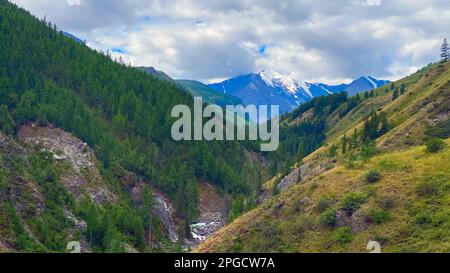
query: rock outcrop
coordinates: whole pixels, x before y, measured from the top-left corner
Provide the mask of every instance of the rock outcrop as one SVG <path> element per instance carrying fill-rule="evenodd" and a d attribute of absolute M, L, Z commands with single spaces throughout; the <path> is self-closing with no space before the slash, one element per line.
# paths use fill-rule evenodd
<path fill-rule="evenodd" d="M 352 214 L 348 214 L 348 213 L 342 210 L 338 210 L 336 213 L 337 226 L 343 227 L 344 226 L 350 228 L 353 233 L 355 233 L 363 231 L 367 229 L 370 225 L 365 219 L 365 218 L 359 210 Z"/>
<path fill-rule="evenodd" d="M 114 202 L 118 199 L 107 186 L 104 182 L 97 167 L 99 163 L 96 158 L 94 152 L 88 145 L 72 135 L 58 128 L 51 126 L 39 127 L 33 124 L 29 124 L 20 127 L 18 133 L 18 137 L 21 142 L 32 147 L 37 147 L 52 153 L 55 160 L 67 163 L 70 167 L 61 178 L 68 190 L 72 192 L 77 198 L 87 195 L 98 204 L 104 204 L 110 202 Z"/>
<path fill-rule="evenodd" d="M 170 199 L 161 191 L 150 186 L 150 189 L 152 192 L 154 200 L 154 204 L 152 208 L 152 213 L 158 217 L 164 225 L 167 236 L 173 243 L 177 242 L 179 238 L 178 234 L 180 221 L 178 216 L 174 205 Z M 147 182 L 133 174 L 124 170 L 115 170 L 119 172 L 125 187 L 128 188 L 128 191 L 134 201 L 136 205 L 141 205 L 142 201 L 144 186 L 145 184 L 149 185 L 151 184 Z"/>
<path fill-rule="evenodd" d="M 284 191 L 286 188 L 295 184 L 298 183 L 301 178 L 300 175 L 300 170 L 301 169 L 297 168 L 292 171 L 278 183 L 277 187 L 279 191 Z"/>

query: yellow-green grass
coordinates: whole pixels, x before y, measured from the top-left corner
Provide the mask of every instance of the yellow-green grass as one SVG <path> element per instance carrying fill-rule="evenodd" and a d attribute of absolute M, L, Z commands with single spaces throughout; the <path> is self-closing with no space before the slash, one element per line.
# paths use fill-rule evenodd
<path fill-rule="evenodd" d="M 386 112 L 389 116 L 390 121 L 396 126 L 409 118 L 421 109 L 418 105 L 425 99 L 432 96 L 440 87 L 445 85 L 450 79 L 450 64 L 440 66 L 435 64 L 426 72 L 417 73 L 409 77 L 395 82 L 395 86 L 400 87 L 403 83 L 406 87 L 406 92 L 398 97 L 396 100 L 392 101 L 392 90 L 386 93 L 385 90 L 389 89 L 389 85 L 374 90 L 376 96 L 365 101 L 344 117 L 340 118 L 336 115 L 332 116 L 329 122 L 333 125 L 328 134 L 328 140 L 331 141 L 337 138 L 341 138 L 344 133 L 351 134 L 355 128 L 361 128 L 364 118 L 373 110 Z"/>
<path fill-rule="evenodd" d="M 320 175 L 295 186 L 257 208 L 247 213 L 219 231 L 196 249 L 197 252 L 260 251 L 267 252 L 274 251 L 297 252 L 367 252 L 366 245 L 369 240 L 377 240 L 381 242 L 383 252 L 450 252 L 450 164 L 450 140 L 446 140 L 447 148 L 437 153 L 428 153 L 423 146 L 381 155 L 372 158 L 369 163 L 358 163 L 352 168 L 340 165 Z M 337 229 L 319 224 L 320 213 L 315 208 L 321 198 L 327 196 L 332 200 L 332 208 L 339 209 L 343 198 L 348 192 L 362 192 L 369 196 L 366 203 L 362 205 L 358 212 L 362 215 L 372 209 L 381 209 L 377 201 L 384 196 L 388 196 L 395 200 L 395 207 L 388 209 L 391 219 L 381 224 L 372 224 L 364 231 L 352 233 L 350 243 L 336 243 Z M 439 193 L 429 196 L 420 196 L 417 189 L 425 183 L 430 183 L 439 189 Z M 369 170 L 378 170 L 383 179 L 370 185 L 364 178 Z M 430 223 L 418 223 L 422 215 L 429 216 Z"/>
<path fill-rule="evenodd" d="M 406 87 L 406 92 L 398 97 L 396 100 L 392 101 L 392 91 L 386 93 L 385 91 L 389 86 L 382 87 L 375 90 L 376 96 L 365 101 L 360 105 L 349 113 L 344 118 L 339 118 L 337 112 L 329 118 L 329 125 L 331 128 L 327 135 L 327 144 L 318 149 L 302 160 L 306 162 L 313 160 L 327 153 L 331 144 L 339 144 L 345 133 L 348 136 L 352 135 L 355 129 L 362 130 L 364 123 L 364 119 L 372 110 L 383 111 L 388 114 L 389 121 L 391 124 L 391 130 L 377 140 L 377 146 L 383 150 L 390 150 L 394 149 L 399 150 L 415 145 L 423 143 L 426 120 L 434 115 L 433 109 L 434 105 L 440 105 L 447 108 L 447 112 L 450 108 L 449 100 L 450 98 L 450 63 L 446 64 L 435 64 L 431 65 L 425 69 L 406 78 L 395 82 L 396 87 L 400 87 L 403 83 Z"/>

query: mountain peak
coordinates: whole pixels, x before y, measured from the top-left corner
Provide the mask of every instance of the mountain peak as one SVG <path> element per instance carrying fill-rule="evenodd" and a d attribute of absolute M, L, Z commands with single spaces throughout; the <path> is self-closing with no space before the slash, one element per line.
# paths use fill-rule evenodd
<path fill-rule="evenodd" d="M 274 87 L 281 87 L 285 89 L 290 93 L 295 94 L 299 88 L 300 87 L 300 83 L 298 81 L 291 77 L 272 70 L 267 69 L 263 69 L 256 75 L 259 75 L 263 81 L 265 81 L 267 85 Z"/>
<path fill-rule="evenodd" d="M 346 92 L 351 96 L 361 92 L 380 87 L 388 83 L 389 81 L 380 80 L 368 75 L 359 77 L 349 84 L 332 85 L 328 85 L 320 83 L 310 83 L 296 80 L 292 76 L 283 74 L 266 68 L 256 73 L 252 73 L 234 78 L 218 83 L 207 86 L 218 92 L 225 93 L 238 97 L 246 105 L 250 104 L 259 105 L 263 104 L 280 105 L 280 112 L 283 113 L 294 110 L 299 105 L 310 100 L 315 97 L 329 95 L 335 93 Z"/>
<path fill-rule="evenodd" d="M 346 91 L 350 94 L 348 95 L 353 95 L 360 92 L 365 91 L 372 89 L 374 89 L 382 86 L 390 82 L 391 81 L 385 80 L 379 80 L 369 75 L 365 75 L 367 76 L 362 76 L 358 78 L 353 81 L 347 86 Z"/>

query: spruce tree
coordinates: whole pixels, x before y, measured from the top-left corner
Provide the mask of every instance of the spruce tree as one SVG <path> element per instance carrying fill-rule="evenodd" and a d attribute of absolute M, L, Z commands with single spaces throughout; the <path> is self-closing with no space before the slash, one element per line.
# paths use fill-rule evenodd
<path fill-rule="evenodd" d="M 446 38 L 444 38 L 441 48 L 441 55 L 440 55 L 442 62 L 447 62 L 449 58 L 449 46 Z"/>
<path fill-rule="evenodd" d="M 404 94 L 404 93 L 406 90 L 405 84 L 403 83 L 402 82 L 400 89 L 400 93 L 401 95 Z"/>
<path fill-rule="evenodd" d="M 389 130 L 389 123 L 387 118 L 387 114 L 385 112 L 381 112 L 380 116 L 381 122 L 381 128 L 379 134 L 382 135 L 388 132 Z"/>
<path fill-rule="evenodd" d="M 392 97 L 392 101 L 393 100 L 397 99 L 399 95 L 399 91 L 398 88 L 396 88 L 393 93 Z"/>
<path fill-rule="evenodd" d="M 342 139 L 342 154 L 345 154 L 347 150 L 347 137 L 345 133 Z"/>

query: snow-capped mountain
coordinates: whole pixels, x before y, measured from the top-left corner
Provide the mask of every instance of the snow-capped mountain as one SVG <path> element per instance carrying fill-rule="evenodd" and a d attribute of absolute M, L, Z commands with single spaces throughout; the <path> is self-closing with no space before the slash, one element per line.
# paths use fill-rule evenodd
<path fill-rule="evenodd" d="M 360 77 L 349 84 L 331 85 L 320 83 L 301 82 L 289 76 L 265 69 L 257 73 L 253 73 L 226 80 L 222 82 L 208 85 L 213 90 L 231 95 L 240 98 L 244 105 L 254 104 L 255 105 L 280 105 L 280 114 L 291 111 L 301 104 L 310 100 L 315 97 L 327 95 L 346 91 L 351 95 L 379 87 L 389 83 L 389 81 L 379 80 L 369 76 Z"/>
<path fill-rule="evenodd" d="M 293 95 L 297 102 L 298 105 L 314 97 L 319 96 L 332 94 L 332 92 L 316 84 L 305 82 L 300 82 L 289 76 L 283 75 L 277 72 L 265 69 L 257 74 L 265 81 L 267 85 L 276 88 L 280 88 L 284 90 Z"/>
<path fill-rule="evenodd" d="M 300 82 L 289 76 L 286 76 L 279 73 L 268 70 L 262 70 L 261 72 L 248 74 L 227 80 L 223 82 L 209 85 L 209 87 L 217 91 L 229 94 L 240 98 L 245 105 L 253 104 L 258 105 L 266 104 L 267 105 L 280 105 L 280 112 L 283 113 L 294 110 L 297 106 L 317 96 L 327 95 L 332 93 L 314 84 L 304 82 Z"/>

